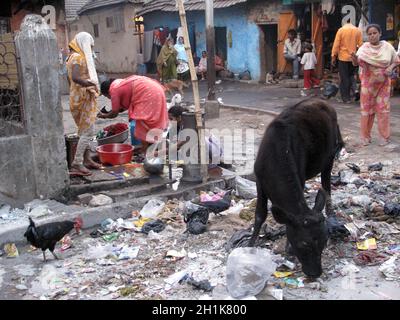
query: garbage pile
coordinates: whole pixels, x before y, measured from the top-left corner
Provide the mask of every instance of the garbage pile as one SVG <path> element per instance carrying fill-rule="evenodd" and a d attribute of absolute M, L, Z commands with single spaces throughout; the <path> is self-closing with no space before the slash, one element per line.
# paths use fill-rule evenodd
<path fill-rule="evenodd" d="M 330 292 L 331 281 L 363 274 L 367 267 L 376 267 L 374 277 L 378 282 L 400 280 L 399 174 L 392 171 L 388 163 L 344 163 L 333 173 L 332 204 L 336 215 L 327 218 L 330 239 L 322 260 L 324 272 L 320 279 L 310 280 L 302 273 L 300 262 L 285 253 L 285 226 L 276 223 L 270 213 L 256 242 L 257 248 L 247 248 L 248 241 L 251 237 L 256 205 L 256 188 L 254 182 L 238 177 L 233 190 L 223 190 L 216 188 L 211 192 L 202 192 L 191 201 L 150 199 L 140 211 L 135 211 L 128 217 L 115 220 L 105 219 L 97 229 L 78 237 L 62 240 L 63 260 L 49 262 L 54 269 L 53 278 L 41 272 L 32 288 L 25 290 L 26 295 L 43 299 L 279 299 L 303 298 L 313 293 L 316 298 L 326 297 Z M 310 207 L 321 185 L 320 177 L 306 182 L 305 195 Z M 5 251 L 7 255 L 18 257 L 10 245 Z M 37 259 L 41 260 L 41 252 L 37 251 Z M 43 288 L 43 283 L 49 283 L 48 287 Z"/>

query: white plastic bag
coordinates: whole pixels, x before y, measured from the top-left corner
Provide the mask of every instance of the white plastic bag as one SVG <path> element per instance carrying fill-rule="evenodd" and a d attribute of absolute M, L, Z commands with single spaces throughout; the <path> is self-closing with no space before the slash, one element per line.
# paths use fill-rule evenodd
<path fill-rule="evenodd" d="M 104 246 L 100 245 L 96 246 L 90 246 L 90 244 L 86 254 L 86 259 L 90 260 L 101 259 L 105 258 L 110 255 L 113 254 L 113 246 L 110 244 Z"/>
<path fill-rule="evenodd" d="M 157 215 L 161 213 L 164 208 L 165 204 L 163 201 L 155 199 L 152 199 L 147 202 L 140 212 L 140 215 L 144 218 L 148 218 L 153 219 L 157 217 Z"/>
<path fill-rule="evenodd" d="M 273 261 L 273 256 L 268 249 L 258 248 L 252 248 L 246 247 L 244 248 L 235 248 L 230 254 L 228 258 L 226 272 L 227 287 L 231 296 L 235 298 L 244 298 L 244 297 L 256 295 L 264 289 L 266 282 L 270 279 L 272 274 L 278 265 Z"/>
<path fill-rule="evenodd" d="M 257 197 L 257 194 L 256 183 L 252 181 L 243 178 L 239 176 L 236 176 L 236 190 L 238 194 L 239 197 L 246 199 L 252 199 Z"/>

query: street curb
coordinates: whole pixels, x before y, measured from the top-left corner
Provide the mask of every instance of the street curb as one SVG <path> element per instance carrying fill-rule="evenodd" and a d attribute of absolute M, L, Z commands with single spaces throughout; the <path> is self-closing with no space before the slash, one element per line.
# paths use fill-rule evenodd
<path fill-rule="evenodd" d="M 248 111 L 254 113 L 261 113 L 270 115 L 275 117 L 279 115 L 281 113 L 272 111 L 260 109 L 255 107 L 242 106 L 238 105 L 228 105 L 222 104 L 224 105 L 220 105 L 220 108 L 224 108 L 229 109 L 240 111 Z"/>
<path fill-rule="evenodd" d="M 68 220 L 72 220 L 78 216 L 82 217 L 84 229 L 88 229 L 100 224 L 105 219 L 110 218 L 114 220 L 120 218 L 127 218 L 131 216 L 132 211 L 141 209 L 148 200 L 156 198 L 164 201 L 169 199 L 178 198 L 183 198 L 189 200 L 195 197 L 200 190 L 208 191 L 216 187 L 225 189 L 234 187 L 235 181 L 235 175 L 232 175 L 203 183 L 185 187 L 177 191 L 169 190 L 159 194 L 155 194 L 119 202 L 110 205 L 92 208 L 88 207 L 83 208 L 74 212 L 54 214 L 53 216 L 45 217 L 41 219 L 35 219 L 36 225 L 41 225 L 47 223 Z M 28 220 L 25 224 L 21 224 L 10 226 L 0 233 L 0 249 L 7 243 L 14 243 L 18 245 L 27 245 L 26 239 L 23 236 L 28 226 Z"/>

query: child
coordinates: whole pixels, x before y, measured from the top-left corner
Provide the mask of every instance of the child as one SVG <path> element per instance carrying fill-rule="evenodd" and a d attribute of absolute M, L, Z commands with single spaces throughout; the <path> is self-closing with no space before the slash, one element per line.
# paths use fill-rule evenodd
<path fill-rule="evenodd" d="M 319 87 L 320 81 L 315 77 L 314 72 L 315 67 L 317 63 L 317 60 L 314 52 L 313 51 L 313 47 L 310 43 L 305 46 L 305 52 L 302 58 L 301 63 L 304 67 L 304 90 L 310 90 L 308 89 Z"/>

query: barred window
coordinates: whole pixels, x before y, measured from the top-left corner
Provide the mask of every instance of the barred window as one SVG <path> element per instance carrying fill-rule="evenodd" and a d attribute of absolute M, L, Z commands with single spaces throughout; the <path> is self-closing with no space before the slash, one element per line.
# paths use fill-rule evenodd
<path fill-rule="evenodd" d="M 0 35 L 0 136 L 9 136 L 24 133 L 24 121 L 23 116 L 22 101 L 20 93 L 20 86 L 18 70 L 18 59 L 12 34 L 11 33 Z"/>

